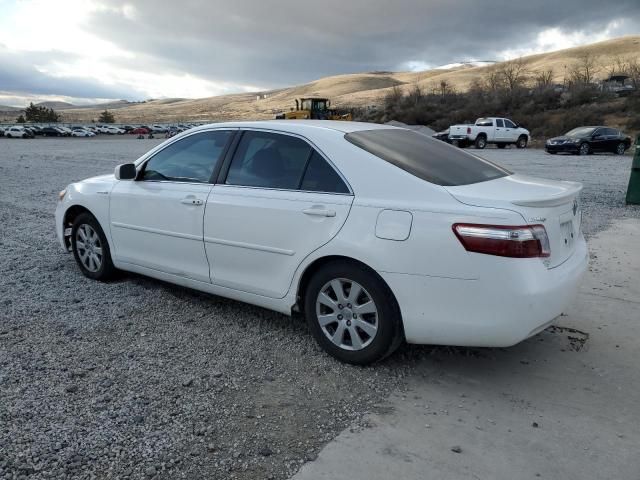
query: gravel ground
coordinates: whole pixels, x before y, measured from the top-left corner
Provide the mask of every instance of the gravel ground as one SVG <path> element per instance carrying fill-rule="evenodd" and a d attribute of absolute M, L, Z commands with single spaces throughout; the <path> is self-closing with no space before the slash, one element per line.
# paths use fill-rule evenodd
<path fill-rule="evenodd" d="M 320 351 L 307 332 L 303 322 L 279 314 L 134 275 L 107 284 L 91 281 L 80 275 L 71 256 L 61 252 L 54 233 L 53 218 L 57 192 L 70 182 L 111 170 L 116 164 L 131 160 L 161 141 L 101 137 L 93 139 L 52 139 L 18 140 L 0 139 L 0 417 L 0 478 L 289 478 L 304 462 L 314 460 L 321 447 L 345 428 L 365 428 L 364 414 L 385 409 L 388 393 L 402 387 L 417 358 L 430 354 L 428 347 L 405 348 L 384 363 L 366 369 L 339 364 Z M 631 158 L 627 156 L 551 157 L 537 150 L 486 150 L 480 154 L 519 172 L 584 182 L 585 233 L 594 234 L 615 217 L 640 216 L 640 209 L 623 207 Z"/>

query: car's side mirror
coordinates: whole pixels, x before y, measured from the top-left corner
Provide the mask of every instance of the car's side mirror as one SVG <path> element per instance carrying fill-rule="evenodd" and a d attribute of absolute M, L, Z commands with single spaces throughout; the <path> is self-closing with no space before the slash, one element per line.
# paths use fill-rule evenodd
<path fill-rule="evenodd" d="M 128 163 L 119 165 L 115 169 L 115 178 L 118 180 L 135 180 L 137 173 L 136 166 L 132 163 Z"/>

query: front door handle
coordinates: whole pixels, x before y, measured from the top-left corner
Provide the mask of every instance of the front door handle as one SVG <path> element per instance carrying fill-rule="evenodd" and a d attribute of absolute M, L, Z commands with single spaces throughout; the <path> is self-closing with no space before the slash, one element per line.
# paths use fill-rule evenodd
<path fill-rule="evenodd" d="M 336 211 L 334 210 L 330 210 L 320 207 L 311 207 L 313 208 L 308 208 L 301 211 L 305 214 L 312 216 L 335 217 L 336 215 Z"/>
<path fill-rule="evenodd" d="M 196 206 L 200 206 L 204 203 L 202 199 L 197 198 L 194 196 L 187 196 L 181 200 L 181 203 L 187 205 Z"/>

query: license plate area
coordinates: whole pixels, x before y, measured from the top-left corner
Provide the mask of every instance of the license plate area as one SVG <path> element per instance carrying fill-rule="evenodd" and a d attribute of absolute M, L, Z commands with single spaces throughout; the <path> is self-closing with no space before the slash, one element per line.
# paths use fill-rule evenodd
<path fill-rule="evenodd" d="M 572 220 L 568 220 L 570 221 L 561 222 L 560 227 L 561 237 L 564 247 L 568 248 L 572 248 L 575 238 L 575 234 Z"/>

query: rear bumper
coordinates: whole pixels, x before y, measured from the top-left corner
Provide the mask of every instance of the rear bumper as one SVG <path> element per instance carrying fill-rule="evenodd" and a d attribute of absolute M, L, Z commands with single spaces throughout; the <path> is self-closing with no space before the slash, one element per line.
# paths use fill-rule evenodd
<path fill-rule="evenodd" d="M 511 262 L 511 266 L 499 275 L 475 280 L 467 280 L 389 273 L 380 273 L 395 294 L 400 306 L 407 343 L 491 347 L 504 347 L 513 345 L 539 332 L 551 324 L 566 308 L 573 298 L 588 263 L 588 253 L 586 243 L 581 235 L 573 255 L 561 265 L 548 270 L 538 259 L 511 259 L 521 264 Z"/>

